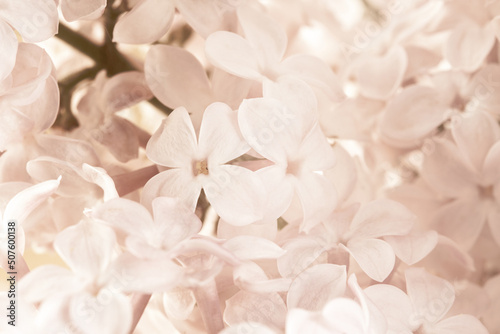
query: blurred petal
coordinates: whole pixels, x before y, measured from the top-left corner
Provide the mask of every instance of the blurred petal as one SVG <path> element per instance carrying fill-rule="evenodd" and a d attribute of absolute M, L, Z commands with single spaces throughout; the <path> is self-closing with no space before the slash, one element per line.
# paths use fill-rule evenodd
<path fill-rule="evenodd" d="M 220 334 L 239 334 L 243 333 L 248 334 L 276 334 L 278 333 L 264 325 L 257 322 L 253 322 L 249 321 L 250 322 L 243 322 L 224 329 Z"/>
<path fill-rule="evenodd" d="M 485 185 L 495 184 L 500 181 L 500 173 L 497 166 L 500 166 L 500 141 L 499 141 L 493 145 L 486 156 L 485 161 L 483 166 L 482 175 L 483 181 Z"/>
<path fill-rule="evenodd" d="M 329 301 L 344 295 L 346 287 L 347 276 L 346 271 L 346 267 L 333 264 L 319 264 L 302 271 L 293 281 L 287 295 L 287 306 L 289 309 L 298 308 L 314 311 L 320 311 Z"/>
<path fill-rule="evenodd" d="M 112 113 L 132 106 L 142 101 L 148 100 L 154 96 L 147 86 L 144 73 L 136 71 L 129 71 L 127 72 L 122 72 L 108 79 L 105 83 L 100 93 L 104 98 L 104 103 L 107 113 Z"/>
<path fill-rule="evenodd" d="M 191 290 L 183 288 L 179 288 L 163 293 L 163 304 L 165 312 L 169 318 L 179 319 L 180 320 L 186 320 L 190 315 L 196 305 L 196 301 L 194 296 Z"/>
<path fill-rule="evenodd" d="M 287 35 L 280 25 L 269 17 L 250 6 L 240 6 L 237 11 L 238 18 L 246 38 L 256 51 L 257 51 L 261 66 L 266 70 L 272 69 L 282 58 L 286 49 L 287 43 Z"/>
<path fill-rule="evenodd" d="M 211 169 L 209 173 L 210 178 L 203 184 L 203 188 L 206 194 L 208 200 L 220 217 L 230 224 L 239 225 L 246 225 L 257 221 L 263 218 L 263 205 L 265 198 L 264 186 L 258 176 L 253 172 L 243 167 L 232 165 L 222 165 Z"/>
<path fill-rule="evenodd" d="M 282 299 L 278 293 L 270 293 L 263 295 L 244 291 L 240 291 L 226 301 L 226 308 L 224 312 L 224 321 L 230 326 L 241 322 L 254 321 L 270 327 L 279 329 L 284 327 L 287 310 L 286 306 Z"/>
<path fill-rule="evenodd" d="M 403 205 L 395 201 L 382 199 L 383 200 L 375 200 L 361 206 L 354 218 L 351 224 L 350 229 L 353 238 L 359 239 L 364 238 L 376 238 L 388 235 L 404 235 L 409 233 L 413 225 L 416 220 L 416 216 Z"/>
<path fill-rule="evenodd" d="M 2 64 L 0 67 L 0 81 L 6 78 L 10 73 L 13 69 L 16 61 L 16 57 L 18 45 L 18 42 L 15 34 L 10 26 L 2 20 L 0 20 L 0 40 L 2 44 L 3 51 L 0 55 L 0 64 Z"/>
<path fill-rule="evenodd" d="M 322 171 L 330 169 L 335 165 L 336 159 L 334 152 L 320 128 L 320 126 L 316 124 L 304 139 L 297 155 L 298 159 L 302 159 L 302 169 L 309 171 Z"/>
<path fill-rule="evenodd" d="M 155 95 L 162 103 L 171 108 L 175 108 L 183 106 L 190 112 L 194 113 L 198 112 L 201 113 L 213 100 L 209 82 L 205 70 L 198 60 L 189 52 L 181 48 L 164 45 L 156 45 L 151 47 L 145 59 L 145 73 L 147 82 L 150 88 Z M 192 96 L 196 96 L 195 100 Z"/>
<path fill-rule="evenodd" d="M 329 326 L 330 333 L 365 333 L 365 327 L 367 326 L 362 309 L 358 303 L 351 299 L 345 298 L 336 298 L 329 302 L 323 309 L 322 314 Z"/>
<path fill-rule="evenodd" d="M 444 56 L 450 63 L 454 67 L 468 72 L 472 72 L 478 69 L 481 64 L 492 48 L 495 41 L 495 34 L 492 25 L 487 25 L 483 27 L 480 26 L 472 20 L 462 22 L 454 28 L 444 48 Z"/>
<path fill-rule="evenodd" d="M 179 107 L 172 112 L 162 123 L 153 135 L 147 144 L 146 151 L 149 159 L 158 164 L 163 166 L 174 167 L 190 167 L 197 152 L 196 136 L 189 114 L 185 108 Z"/>
<path fill-rule="evenodd" d="M 82 221 L 76 225 L 71 226 L 59 233 L 54 242 L 54 246 L 56 250 L 61 257 L 75 273 L 87 277 L 94 278 L 105 270 L 111 262 L 116 241 L 115 233 L 110 227 L 90 221 Z"/>
<path fill-rule="evenodd" d="M 186 206 L 194 211 L 199 196 L 201 191 L 201 184 L 194 179 L 194 177 L 190 171 L 182 169 L 171 169 L 160 173 L 149 180 L 144 187 L 141 199 L 141 203 L 150 209 L 153 201 L 157 197 L 164 196 L 168 197 L 179 198 Z"/>
<path fill-rule="evenodd" d="M 263 204 L 265 205 L 264 214 L 264 220 L 271 220 L 276 219 L 282 215 L 288 208 L 293 198 L 294 190 L 292 183 L 289 178 L 286 177 L 286 170 L 282 167 L 278 165 L 273 165 L 259 169 L 256 173 L 261 179 L 266 189 L 267 197 L 267 201 Z"/>
<path fill-rule="evenodd" d="M 256 53 L 248 41 L 236 34 L 224 31 L 219 31 L 210 35 L 205 42 L 205 51 L 208 59 L 213 65 L 232 74 L 243 78 L 261 81 L 262 76 L 259 65 Z"/>
<path fill-rule="evenodd" d="M 443 139 L 433 139 L 429 146 L 433 149 L 425 158 L 422 169 L 422 176 L 429 185 L 432 188 L 442 195 L 454 198 L 468 194 L 470 191 L 475 189 L 475 183 L 472 175 L 472 171 L 468 166 L 457 147 L 447 140 Z"/>
<path fill-rule="evenodd" d="M 292 74 L 300 78 L 313 87 L 316 87 L 320 89 L 334 102 L 342 100 L 345 96 L 341 86 L 341 82 L 337 77 L 332 70 L 324 61 L 317 57 L 305 54 L 297 54 L 286 58 L 280 65 L 281 70 L 287 74 Z"/>
<path fill-rule="evenodd" d="M 357 76 L 361 94 L 366 97 L 375 99 L 384 100 L 388 99 L 396 90 L 400 85 L 407 67 L 407 56 L 403 48 L 399 46 L 396 46 L 391 49 L 383 56 L 374 56 L 364 61 L 360 67 L 359 65 Z"/>
<path fill-rule="evenodd" d="M 466 249 L 472 247 L 480 234 L 486 222 L 488 213 L 484 204 L 476 198 L 464 198 L 455 200 L 442 206 L 434 215 L 431 222 L 431 227 L 441 234 L 448 237 Z"/>
<path fill-rule="evenodd" d="M 200 220 L 189 208 L 184 205 L 177 199 L 166 197 L 158 197 L 153 200 L 152 205 L 154 217 L 154 228 L 153 232 L 162 239 L 162 244 L 166 249 L 170 249 L 180 242 L 196 234 L 200 231 L 202 224 Z"/>
<path fill-rule="evenodd" d="M 406 289 L 412 303 L 414 312 L 412 315 L 411 320 L 414 324 L 426 322 L 429 323 L 436 323 L 446 314 L 453 304 L 455 297 L 455 292 L 452 284 L 445 280 L 436 276 L 430 274 L 422 268 L 411 268 L 406 270 L 405 274 L 406 278 Z"/>
<path fill-rule="evenodd" d="M 86 1 L 74 0 L 63 0 L 61 3 L 61 10 L 65 19 L 70 22 L 82 19 L 89 20 L 93 20 L 99 18 L 103 13 L 106 6 L 107 0 L 90 0 Z"/>
<path fill-rule="evenodd" d="M 242 260 L 274 259 L 275 259 L 283 255 L 286 252 L 273 242 L 262 238 L 251 236 L 241 235 L 230 239 L 224 243 L 224 247 L 233 253 L 237 257 Z"/>
<path fill-rule="evenodd" d="M 395 286 L 384 284 L 376 284 L 365 289 L 364 292 L 368 299 L 370 301 L 376 305 L 378 309 L 382 312 L 386 319 L 388 324 L 388 333 L 409 334 L 413 333 L 413 328 L 409 320 L 413 310 L 409 297 L 402 291 Z"/>
<path fill-rule="evenodd" d="M 96 296 L 89 293 L 84 293 L 74 296 L 71 300 L 68 311 L 71 317 L 70 322 L 79 329 L 82 334 L 90 334 L 102 332 L 107 333 L 125 334 L 129 332 L 131 326 L 132 316 L 132 306 L 128 297 L 115 291 L 114 289 L 109 288 L 100 290 Z M 103 299 L 107 303 L 102 303 Z M 96 309 L 96 304 L 100 307 Z"/>
<path fill-rule="evenodd" d="M 24 41 L 31 43 L 40 42 L 48 39 L 56 34 L 58 29 L 58 15 L 56 3 L 52 0 L 28 0 L 24 1 L 13 1 L 5 2 L 0 10 L 0 17 L 6 21 L 20 33 Z"/>
<path fill-rule="evenodd" d="M 347 249 L 364 272 L 371 278 L 379 282 L 384 281 L 394 268 L 395 260 L 395 254 L 390 245 L 385 241 L 378 239 L 355 239 L 349 241 L 347 244 Z"/>
<path fill-rule="evenodd" d="M 480 334 L 489 334 L 488 330 L 484 326 L 479 319 L 471 315 L 465 314 L 454 316 L 441 321 L 432 327 L 433 328 L 429 331 L 433 333 L 446 334 L 467 334 L 471 333 Z"/>
<path fill-rule="evenodd" d="M 436 247 L 438 240 L 438 234 L 433 230 L 419 233 L 413 232 L 407 235 L 397 236 L 385 236 L 384 240 L 390 244 L 394 251 L 397 257 L 407 264 L 412 265 L 418 262 L 426 256 Z"/>
<path fill-rule="evenodd" d="M 236 18 L 235 11 L 236 7 L 239 3 L 239 1 L 229 0 L 220 0 L 216 1 L 208 0 L 184 0 L 180 1 L 177 1 L 176 5 L 183 17 L 194 30 L 204 38 L 205 38 L 211 33 L 222 30 L 228 31 L 232 31 L 231 29 L 235 24 Z"/>
<path fill-rule="evenodd" d="M 208 169 L 210 170 L 212 166 L 220 165 L 236 158 L 247 152 L 250 148 L 243 138 L 238 128 L 237 113 L 224 103 L 217 102 L 208 106 L 205 111 L 203 117 L 199 134 L 199 159 L 208 159 Z"/>
<path fill-rule="evenodd" d="M 45 265 L 36 268 L 23 277 L 19 283 L 19 287 L 23 292 L 23 299 L 32 303 L 39 303 L 55 296 L 74 293 L 81 288 L 80 282 L 78 282 L 74 274 L 69 270 L 60 266 L 54 265 Z"/>
<path fill-rule="evenodd" d="M 102 221 L 116 230 L 131 235 L 135 235 L 136 233 L 143 235 L 144 232 L 152 229 L 154 225 L 151 215 L 145 207 L 134 201 L 123 198 L 117 198 L 108 201 L 98 206 L 92 210 L 91 215 L 94 218 Z"/>
<path fill-rule="evenodd" d="M 172 23 L 174 17 L 175 9 L 174 1 L 156 0 L 142 0 L 135 5 L 133 9 L 119 18 L 115 26 L 113 33 L 113 41 L 118 43 L 137 44 L 153 43 L 166 34 Z"/>
<path fill-rule="evenodd" d="M 333 168 L 324 171 L 324 175 L 330 180 L 332 181 L 338 194 L 338 202 L 343 203 L 352 193 L 357 182 L 357 175 L 356 166 L 352 157 L 341 145 L 336 144 L 332 148 L 334 154 L 337 162 Z"/>
<path fill-rule="evenodd" d="M 136 134 L 136 126 L 128 120 L 118 116 L 112 116 L 95 137 L 98 142 L 107 147 L 116 159 L 121 162 L 125 162 L 138 158 L 139 144 L 139 140 Z"/>
<path fill-rule="evenodd" d="M 262 222 L 259 222 L 243 226 L 236 226 L 226 223 L 224 220 L 220 219 L 217 225 L 217 237 L 221 239 L 230 239 L 237 236 L 244 235 L 249 236 L 253 236 L 270 240 L 275 240 L 278 230 L 278 225 L 276 219 Z"/>
<path fill-rule="evenodd" d="M 462 117 L 453 125 L 452 130 L 453 137 L 458 147 L 469 161 L 476 171 L 480 172 L 483 167 L 483 164 L 490 149 L 500 138 L 500 129 L 496 120 L 487 113 L 477 112 L 469 117 Z"/>
<path fill-rule="evenodd" d="M 382 118 L 381 127 L 381 131 L 384 138 L 392 145 L 399 147 L 417 146 L 423 138 L 429 134 L 445 121 L 446 106 L 442 102 L 440 96 L 435 90 L 425 86 L 413 85 L 406 88 L 392 99 L 390 101 Z"/>
<path fill-rule="evenodd" d="M 151 259 L 142 258 L 138 258 L 128 253 L 122 253 L 120 257 L 113 262 L 111 272 L 120 285 L 120 290 L 127 292 L 133 292 L 152 293 L 169 291 L 179 284 L 179 281 L 183 279 L 184 269 L 180 266 L 175 264 L 167 257 Z"/>

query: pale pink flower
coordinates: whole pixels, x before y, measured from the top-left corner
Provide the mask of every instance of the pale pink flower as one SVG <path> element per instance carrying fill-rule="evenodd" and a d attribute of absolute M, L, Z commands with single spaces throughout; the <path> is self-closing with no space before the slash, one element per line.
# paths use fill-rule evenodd
<path fill-rule="evenodd" d="M 101 224 L 88 220 L 66 229 L 57 236 L 54 245 L 55 249 L 70 269 L 54 265 L 48 265 L 37 268 L 25 277 L 19 284 L 19 288 L 24 291 L 24 297 L 27 301 L 44 304 L 54 302 L 63 304 L 66 311 L 58 315 L 68 324 L 79 329 L 83 333 L 94 333 L 100 331 L 119 333 L 128 333 L 131 324 L 132 314 L 132 307 L 127 297 L 121 291 L 135 282 L 137 273 L 124 270 L 120 267 L 113 267 L 116 239 L 112 229 Z"/>
<path fill-rule="evenodd" d="M 237 126 L 236 113 L 223 103 L 213 103 L 204 112 L 198 140 L 186 108 L 180 107 L 173 111 L 151 138 L 147 146 L 148 157 L 158 165 L 170 167 L 148 181 L 144 188 L 142 196 L 142 202 L 149 206 L 154 198 L 160 196 L 179 197 L 190 209 L 194 210 L 200 192 L 203 188 L 208 200 L 219 216 L 229 223 L 236 225 L 246 225 L 261 219 L 264 196 L 264 189 L 262 183 L 256 174 L 243 167 L 224 164 L 247 152 L 249 148 L 241 136 Z"/>
<path fill-rule="evenodd" d="M 415 220 L 415 216 L 405 207 L 397 202 L 386 200 L 376 200 L 361 206 L 358 211 L 358 205 L 353 205 L 341 211 L 334 212 L 328 221 L 318 225 L 306 236 L 294 238 L 286 242 L 282 247 L 288 252 L 278 260 L 278 267 L 282 275 L 286 277 L 292 277 L 308 266 L 324 252 L 328 254 L 328 261 L 349 265 L 349 253 L 364 272 L 371 278 L 379 282 L 383 281 L 393 271 L 395 260 L 395 253 L 393 247 L 381 237 L 407 235 L 410 231 Z M 304 254 L 300 258 L 296 258 L 297 252 Z M 418 243 L 412 247 L 418 247 Z"/>
<path fill-rule="evenodd" d="M 275 164 L 260 170 L 261 177 L 268 182 L 275 184 L 274 190 L 268 194 L 273 204 L 275 217 L 282 215 L 292 202 L 293 197 L 296 193 L 301 203 L 302 218 L 295 216 L 295 224 L 302 223 L 301 228 L 309 229 L 316 224 L 333 210 L 336 204 L 336 194 L 334 186 L 327 178 L 323 176 L 322 172 L 333 167 L 335 160 L 333 151 L 319 127 L 317 119 L 317 107 L 315 95 L 304 81 L 290 77 L 284 77 L 276 83 L 268 82 L 264 87 L 264 98 L 259 98 L 244 100 L 239 109 L 238 114 L 239 125 L 245 139 L 256 152 Z"/>
<path fill-rule="evenodd" d="M 215 66 L 236 76 L 261 82 L 269 80 L 274 81 L 283 75 L 297 76 L 323 94 L 327 96 L 329 100 L 336 102 L 344 98 L 344 94 L 334 73 L 321 59 L 305 54 L 294 55 L 282 60 L 287 46 L 287 36 L 284 30 L 270 17 L 249 6 L 243 6 L 238 7 L 237 13 L 239 22 L 243 30 L 245 38 L 235 33 L 224 31 L 219 31 L 212 34 L 206 39 L 205 51 L 208 58 Z"/>
<path fill-rule="evenodd" d="M 348 284 L 357 301 L 353 299 L 345 297 L 335 298 L 331 300 L 318 312 L 314 312 L 303 310 L 298 308 L 290 310 L 287 316 L 286 334 L 312 333 L 323 334 L 332 333 L 339 334 L 343 333 L 362 334 L 379 334 L 386 333 L 386 324 L 375 319 L 370 312 L 367 302 L 367 298 L 359 286 L 355 275 L 351 275 L 348 280 Z"/>

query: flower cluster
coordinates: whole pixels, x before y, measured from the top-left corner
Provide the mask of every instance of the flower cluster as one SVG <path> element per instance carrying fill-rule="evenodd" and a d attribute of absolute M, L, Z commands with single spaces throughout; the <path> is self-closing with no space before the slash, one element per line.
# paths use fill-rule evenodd
<path fill-rule="evenodd" d="M 8 223 L 15 220 L 19 318 L 16 327 L 2 320 L 1 333 L 126 334 L 130 333 L 287 334 L 318 333 L 378 334 L 500 333 L 500 1 L 490 0 L 88 0 L 0 0 L 0 267 L 8 273 Z M 1 292 L 1 305 L 9 303 L 7 293 Z"/>

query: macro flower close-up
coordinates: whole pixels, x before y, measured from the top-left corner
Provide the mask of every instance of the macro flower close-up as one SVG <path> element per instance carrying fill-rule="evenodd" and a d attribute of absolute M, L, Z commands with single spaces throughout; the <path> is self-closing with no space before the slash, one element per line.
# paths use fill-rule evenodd
<path fill-rule="evenodd" d="M 0 334 L 500 334 L 500 0 L 0 0 Z"/>

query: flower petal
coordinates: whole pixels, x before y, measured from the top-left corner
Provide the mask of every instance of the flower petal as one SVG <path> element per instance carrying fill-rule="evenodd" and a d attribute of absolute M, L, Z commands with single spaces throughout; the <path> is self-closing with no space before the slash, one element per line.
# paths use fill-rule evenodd
<path fill-rule="evenodd" d="M 498 170 L 498 166 L 500 165 L 500 141 L 499 141 L 493 145 L 489 151 L 485 159 L 482 172 L 482 180 L 485 186 L 498 183 L 500 180 L 500 174 Z"/>
<path fill-rule="evenodd" d="M 495 119 L 486 113 L 481 112 L 477 112 L 469 117 L 461 117 L 458 122 L 454 122 L 452 129 L 453 137 L 459 148 L 477 172 L 480 172 L 483 167 L 486 157 L 490 149 L 500 138 L 500 129 Z"/>
<path fill-rule="evenodd" d="M 374 200 L 362 206 L 356 214 L 351 224 L 350 229 L 353 238 L 359 239 L 364 238 L 376 238 L 388 235 L 405 235 L 409 233 L 413 225 L 416 220 L 416 216 L 403 205 L 395 201 L 382 199 L 384 200 Z"/>
<path fill-rule="evenodd" d="M 444 56 L 450 63 L 454 67 L 468 72 L 472 72 L 478 69 L 492 48 L 495 41 L 495 35 L 493 27 L 490 24 L 483 27 L 480 26 L 472 20 L 465 20 L 453 29 L 444 49 Z"/>
<path fill-rule="evenodd" d="M 198 60 L 189 52 L 181 48 L 163 45 L 155 45 L 150 48 L 145 60 L 145 72 L 147 83 L 154 94 L 162 103 L 171 108 L 176 108 L 182 106 L 186 108 L 189 112 L 201 114 L 204 110 L 213 100 L 210 85 L 205 70 Z"/>
<path fill-rule="evenodd" d="M 393 270 L 395 262 L 395 254 L 390 245 L 385 241 L 378 239 L 355 239 L 349 241 L 347 244 L 347 249 L 364 272 L 371 278 L 379 282 L 384 281 Z"/>
<path fill-rule="evenodd" d="M 208 106 L 204 112 L 199 135 L 199 159 L 208 159 L 208 168 L 210 172 L 211 167 L 225 163 L 238 157 L 247 152 L 250 148 L 243 138 L 238 128 L 237 113 L 224 103 L 217 102 Z"/>
<path fill-rule="evenodd" d="M 425 158 L 422 168 L 422 176 L 427 182 L 429 186 L 441 194 L 448 197 L 454 198 L 467 195 L 470 191 L 475 189 L 475 183 L 473 179 L 473 172 L 456 146 L 449 141 L 444 139 L 433 139 L 429 144 L 430 152 Z"/>
<path fill-rule="evenodd" d="M 368 300 L 375 304 L 377 308 L 381 311 L 387 320 L 388 328 L 388 333 L 409 334 L 413 333 L 413 328 L 409 320 L 413 310 L 409 297 L 401 290 L 394 286 L 386 284 L 375 284 L 365 289 L 364 292 Z"/>
<path fill-rule="evenodd" d="M 45 301 L 47 299 L 66 294 L 70 294 L 78 291 L 81 287 L 75 275 L 69 269 L 56 265 L 47 265 L 38 267 L 26 274 L 19 283 L 19 289 L 23 291 L 23 299 L 32 303 L 37 303 Z"/>
<path fill-rule="evenodd" d="M 256 53 L 248 41 L 236 34 L 224 31 L 218 31 L 210 35 L 205 42 L 205 52 L 210 62 L 215 66 L 232 74 L 243 78 L 260 81 L 262 77 L 260 70 Z"/>
<path fill-rule="evenodd" d="M 260 65 L 265 69 L 272 69 L 282 58 L 286 49 L 287 43 L 287 36 L 284 30 L 274 21 L 266 15 L 250 6 L 240 6 L 237 11 L 238 18 L 246 38 L 256 51 L 260 61 Z"/>
<path fill-rule="evenodd" d="M 347 278 L 346 267 L 333 264 L 319 264 L 302 271 L 293 281 L 287 295 L 287 306 L 289 309 L 294 308 L 299 308 L 314 311 L 319 311 L 331 300 L 343 296 L 345 292 Z"/>
<path fill-rule="evenodd" d="M 278 329 L 284 327 L 287 310 L 286 306 L 282 299 L 278 293 L 270 293 L 263 295 L 244 291 L 240 291 L 226 301 L 226 308 L 224 312 L 224 321 L 230 326 L 241 322 L 254 321 L 260 323 L 269 327 Z"/>
<path fill-rule="evenodd" d="M 28 0 L 24 1 L 5 2 L 0 10 L 0 16 L 19 32 L 25 42 L 32 43 L 40 42 L 48 39 L 56 34 L 58 29 L 58 13 L 56 3 L 52 0 Z"/>
<path fill-rule="evenodd" d="M 177 8 L 189 25 L 199 34 L 205 39 L 210 33 L 223 30 L 226 31 L 234 31 L 235 29 L 236 18 L 235 11 L 240 2 L 239 0 L 221 0 L 217 1 L 205 0 L 184 0 L 176 2 Z"/>
<path fill-rule="evenodd" d="M 453 240 L 466 249 L 471 248 L 479 236 L 487 220 L 487 214 L 486 206 L 480 200 L 473 198 L 462 198 L 446 204 L 441 207 L 434 215 L 431 222 L 431 227 L 441 234 Z"/>
<path fill-rule="evenodd" d="M 403 48 L 399 46 L 395 46 L 382 56 L 374 56 L 367 59 L 358 69 L 357 76 L 361 94 L 366 97 L 381 100 L 386 100 L 392 95 L 401 84 L 407 65 L 407 55 Z"/>
<path fill-rule="evenodd" d="M 93 20 L 99 18 L 103 13 L 105 9 L 107 1 L 105 0 L 91 0 L 87 1 L 73 0 L 65 0 L 61 2 L 61 10 L 63 15 L 66 20 L 70 22 L 82 19 L 89 20 Z"/>
<path fill-rule="evenodd" d="M 128 71 L 126 72 L 122 72 L 114 76 L 107 80 L 99 93 L 104 98 L 104 104 L 107 113 L 112 113 L 132 106 L 142 101 L 148 100 L 154 96 L 147 85 L 144 73 L 136 71 Z"/>
<path fill-rule="evenodd" d="M 414 85 L 405 88 L 402 92 L 397 95 L 390 101 L 382 118 L 381 127 L 381 133 L 384 139 L 393 146 L 400 147 L 409 147 L 418 145 L 423 138 L 429 134 L 445 121 L 445 116 L 446 108 L 439 95 L 435 90 L 428 87 L 418 85 Z"/>
<path fill-rule="evenodd" d="M 2 20 L 0 20 L 0 40 L 2 44 L 3 51 L 0 55 L 0 62 L 2 65 L 0 68 L 0 81 L 5 79 L 9 75 L 13 69 L 16 61 L 16 57 L 18 46 L 18 42 L 15 34 L 10 26 Z"/>
<path fill-rule="evenodd" d="M 455 291 L 452 284 L 445 280 L 436 276 L 430 274 L 422 268 L 411 268 L 406 270 L 405 274 L 406 278 L 406 289 L 412 303 L 414 312 L 411 317 L 412 324 L 423 323 L 436 323 L 446 314 L 453 304 L 455 297 Z"/>
<path fill-rule="evenodd" d="M 191 172 L 183 169 L 171 169 L 160 173 L 149 180 L 144 187 L 141 199 L 141 203 L 148 208 L 151 208 L 153 200 L 157 197 L 163 196 L 168 197 L 178 198 L 189 208 L 194 211 L 199 196 L 201 191 L 201 184 L 195 180 Z"/>
<path fill-rule="evenodd" d="M 187 110 L 183 107 L 179 107 L 174 110 L 163 122 L 153 135 L 147 144 L 146 151 L 148 158 L 159 165 L 171 167 L 190 167 L 196 155 L 197 150 L 196 137 L 192 123 Z"/>
<path fill-rule="evenodd" d="M 172 23 L 175 12 L 175 1 L 153 0 L 142 0 L 135 5 L 133 9 L 118 19 L 113 32 L 113 41 L 118 43 L 139 44 L 151 43 L 156 41 L 166 34 Z"/>
<path fill-rule="evenodd" d="M 421 233 L 413 232 L 407 235 L 399 236 L 385 236 L 384 240 L 390 244 L 394 251 L 397 257 L 407 264 L 412 265 L 418 262 L 426 256 L 436 247 L 438 240 L 438 235 L 435 231 L 429 230 Z"/>
<path fill-rule="evenodd" d="M 82 334 L 89 334 L 103 332 L 108 333 L 125 334 L 129 332 L 131 326 L 133 309 L 130 301 L 128 297 L 118 292 L 110 287 L 110 288 L 101 289 L 96 296 L 86 292 L 75 296 L 71 299 L 69 307 L 70 320 L 73 325 L 80 330 Z"/>
<path fill-rule="evenodd" d="M 166 197 L 158 197 L 153 200 L 152 205 L 155 223 L 153 232 L 161 238 L 163 247 L 167 249 L 171 249 L 177 244 L 186 239 L 187 239 L 196 234 L 201 230 L 202 224 L 200 220 L 189 208 L 184 205 L 177 199 Z"/>
<path fill-rule="evenodd" d="M 110 227 L 91 221 L 82 221 L 76 225 L 71 226 L 59 233 L 54 242 L 54 246 L 56 250 L 61 257 L 75 273 L 87 277 L 93 278 L 102 273 L 107 268 L 111 261 L 116 242 L 115 234 Z"/>
<path fill-rule="evenodd" d="M 211 169 L 209 173 L 210 178 L 204 183 L 203 188 L 208 200 L 219 216 L 227 222 L 239 226 L 246 225 L 257 221 L 263 219 L 263 205 L 265 198 L 265 189 L 258 175 L 243 167 L 232 165 L 222 165 Z"/>
<path fill-rule="evenodd" d="M 230 239 L 224 243 L 224 247 L 231 251 L 235 256 L 242 260 L 274 259 L 275 259 L 283 255 L 286 252 L 273 242 L 269 240 L 257 237 L 242 235 Z"/>
<path fill-rule="evenodd" d="M 465 314 L 454 316 L 441 321 L 437 324 L 432 327 L 431 331 L 441 334 L 467 334 L 471 333 L 484 334 L 488 334 L 489 332 L 484 326 L 479 319 L 471 315 Z"/>
<path fill-rule="evenodd" d="M 91 217 L 101 221 L 111 227 L 120 234 L 135 235 L 135 234 L 144 235 L 144 231 L 152 230 L 154 223 L 150 213 L 145 207 L 134 201 L 123 198 L 116 198 L 103 203 L 92 210 Z"/>
<path fill-rule="evenodd" d="M 273 162 L 277 163 L 286 164 L 288 156 L 293 156 L 298 150 L 300 144 L 304 136 L 302 119 L 296 117 L 288 107 L 279 101 L 271 98 L 253 98 L 255 99 L 244 100 L 240 106 L 238 113 L 238 120 L 240 128 L 244 138 L 255 151 Z"/>

